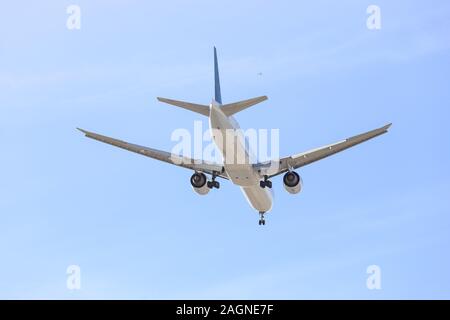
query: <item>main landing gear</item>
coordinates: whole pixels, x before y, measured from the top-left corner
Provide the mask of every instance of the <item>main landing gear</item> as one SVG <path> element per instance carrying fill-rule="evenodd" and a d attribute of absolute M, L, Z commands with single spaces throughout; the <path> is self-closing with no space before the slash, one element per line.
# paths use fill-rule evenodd
<path fill-rule="evenodd" d="M 219 189 L 220 187 L 220 183 L 217 181 L 215 181 L 216 177 L 217 176 L 215 172 L 213 172 L 212 176 L 212 180 L 207 182 L 207 187 L 210 189 L 215 188 Z"/>
<path fill-rule="evenodd" d="M 269 179 L 268 181 L 268 176 L 266 175 L 264 175 L 264 180 L 260 181 L 260 187 L 262 188 L 269 187 L 267 188 L 272 188 L 272 183 Z"/>
<path fill-rule="evenodd" d="M 264 213 L 266 212 L 259 212 L 260 216 L 259 225 L 265 225 Z"/>

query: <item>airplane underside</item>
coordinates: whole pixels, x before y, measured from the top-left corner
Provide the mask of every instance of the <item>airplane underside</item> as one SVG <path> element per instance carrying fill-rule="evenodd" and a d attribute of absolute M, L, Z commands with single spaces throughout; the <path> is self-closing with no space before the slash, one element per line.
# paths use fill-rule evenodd
<path fill-rule="evenodd" d="M 251 150 L 247 149 L 243 137 L 238 134 L 232 141 L 234 153 L 229 153 L 226 146 L 219 136 L 226 137 L 226 130 L 233 130 L 238 133 L 239 124 L 234 120 L 233 115 L 254 105 L 267 100 L 266 95 L 223 105 L 221 95 L 216 48 L 214 48 L 214 66 L 215 96 L 210 105 L 199 104 L 157 97 L 159 101 L 191 111 L 204 116 L 208 117 L 213 139 L 222 155 L 224 160 L 223 164 L 207 162 L 200 159 L 194 159 L 151 148 L 130 143 L 85 130 L 79 128 L 87 137 L 136 153 L 161 161 L 189 169 L 194 171 L 191 177 L 190 182 L 193 189 L 197 194 L 206 195 L 213 189 L 219 189 L 220 185 L 216 178 L 228 179 L 235 185 L 239 186 L 251 207 L 260 213 L 259 225 L 265 225 L 264 214 L 272 209 L 273 198 L 271 178 L 283 174 L 283 185 L 286 191 L 292 194 L 298 194 L 302 188 L 302 180 L 300 175 L 294 170 L 325 158 L 383 134 L 387 132 L 391 124 L 318 148 L 278 159 L 274 161 L 276 168 L 271 167 L 270 162 L 251 163 L 249 159 Z M 215 136 L 214 129 L 223 134 Z"/>

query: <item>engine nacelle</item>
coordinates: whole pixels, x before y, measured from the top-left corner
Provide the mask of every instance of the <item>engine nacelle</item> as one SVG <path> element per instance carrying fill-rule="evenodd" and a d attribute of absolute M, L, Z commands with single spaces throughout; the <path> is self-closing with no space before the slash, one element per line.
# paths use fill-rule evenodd
<path fill-rule="evenodd" d="M 202 195 L 206 195 L 210 190 L 210 189 L 207 185 L 207 178 L 205 174 L 201 173 L 194 173 L 191 177 L 190 182 L 194 191 L 199 194 Z"/>
<path fill-rule="evenodd" d="M 288 192 L 292 194 L 296 194 L 300 192 L 302 188 L 302 184 L 303 184 L 301 177 L 295 171 L 291 171 L 286 173 L 283 177 L 283 183 L 286 190 Z"/>

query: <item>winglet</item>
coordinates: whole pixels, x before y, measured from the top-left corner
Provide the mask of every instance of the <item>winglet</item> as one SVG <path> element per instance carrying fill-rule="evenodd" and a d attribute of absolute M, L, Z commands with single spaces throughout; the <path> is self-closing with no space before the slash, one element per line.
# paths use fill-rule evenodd
<path fill-rule="evenodd" d="M 83 133 L 87 135 L 88 133 L 89 132 L 85 130 L 77 127 L 76 129 Z"/>

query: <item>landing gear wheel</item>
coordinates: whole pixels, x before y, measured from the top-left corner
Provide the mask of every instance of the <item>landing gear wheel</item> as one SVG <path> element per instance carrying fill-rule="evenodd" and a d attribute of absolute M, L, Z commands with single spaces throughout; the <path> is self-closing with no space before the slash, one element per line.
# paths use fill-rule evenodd
<path fill-rule="evenodd" d="M 220 184 L 217 180 L 216 182 L 215 180 L 217 176 L 216 172 L 213 172 L 212 176 L 212 180 L 207 182 L 207 187 L 210 189 L 215 188 L 219 189 L 220 188 Z"/>
<path fill-rule="evenodd" d="M 215 172 L 214 171 L 212 175 L 212 179 L 211 181 L 207 181 L 207 187 L 210 189 L 215 188 L 219 189 L 220 187 L 220 183 L 217 181 L 215 181 L 216 177 L 217 176 Z"/>
<path fill-rule="evenodd" d="M 264 212 L 260 212 L 260 216 L 259 225 L 265 225 Z"/>
<path fill-rule="evenodd" d="M 272 183 L 269 179 L 268 181 L 268 177 L 266 174 L 264 177 L 264 180 L 260 181 L 260 187 L 262 188 L 269 187 L 267 188 L 272 188 Z"/>

